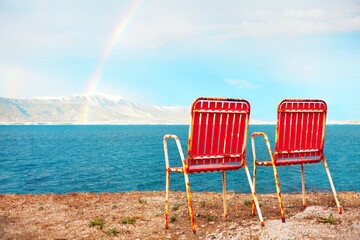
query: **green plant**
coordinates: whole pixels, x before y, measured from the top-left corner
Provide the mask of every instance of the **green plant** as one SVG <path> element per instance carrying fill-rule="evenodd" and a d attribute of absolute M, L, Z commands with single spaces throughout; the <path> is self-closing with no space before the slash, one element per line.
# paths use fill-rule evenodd
<path fill-rule="evenodd" d="M 135 223 L 136 220 L 133 218 L 127 217 L 119 221 L 122 223 L 125 224 L 129 223 L 127 224 L 131 224 Z"/>
<path fill-rule="evenodd" d="M 116 235 L 120 232 L 116 229 L 112 229 L 110 228 L 106 230 L 103 230 L 103 232 L 107 235 L 117 236 Z"/>
<path fill-rule="evenodd" d="M 209 214 L 207 217 L 207 221 L 209 221 L 209 222 L 213 220 L 213 216 Z"/>
<path fill-rule="evenodd" d="M 93 219 L 95 220 L 89 222 L 89 226 L 91 227 L 95 225 L 101 226 L 100 227 L 100 229 L 103 229 L 104 222 L 100 220 L 97 218 Z"/>
<path fill-rule="evenodd" d="M 201 203 L 203 208 L 204 206 L 205 208 L 206 203 L 204 199 Z"/>
<path fill-rule="evenodd" d="M 252 200 L 245 200 L 244 203 L 244 205 L 249 207 L 252 206 Z"/>
<path fill-rule="evenodd" d="M 178 210 L 179 209 L 179 205 L 175 205 L 174 207 L 173 205 L 173 210 Z"/>
<path fill-rule="evenodd" d="M 138 198 L 138 202 L 142 204 L 142 203 L 146 203 L 146 200 L 142 200 L 141 198 Z"/>
<path fill-rule="evenodd" d="M 171 218 L 170 216 L 170 221 L 173 222 L 175 222 L 177 220 L 176 216 L 172 216 Z"/>
<path fill-rule="evenodd" d="M 331 213 L 328 218 L 323 218 L 321 217 L 317 220 L 320 222 L 325 223 L 336 224 L 340 221 L 338 220 L 333 218 L 333 214 Z"/>

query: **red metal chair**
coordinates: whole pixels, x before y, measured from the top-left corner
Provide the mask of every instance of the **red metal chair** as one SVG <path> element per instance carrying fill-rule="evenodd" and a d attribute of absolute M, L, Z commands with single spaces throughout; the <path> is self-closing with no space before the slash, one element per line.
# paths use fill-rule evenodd
<path fill-rule="evenodd" d="M 256 169 L 257 165 L 272 166 L 273 168 L 281 215 L 283 222 L 285 222 L 285 218 L 283 208 L 276 166 L 280 166 L 301 164 L 302 178 L 303 206 L 305 207 L 305 194 L 304 171 L 304 164 L 308 164 L 323 161 L 337 206 L 339 213 L 342 213 L 333 182 L 323 152 L 326 121 L 327 106 L 325 102 L 321 100 L 286 100 L 281 101 L 278 107 L 276 131 L 275 144 L 275 154 L 273 154 L 269 141 L 266 134 L 261 132 L 257 132 L 253 133 L 251 138 L 254 162 L 254 173 L 253 178 L 254 188 L 256 188 Z M 254 137 L 261 134 L 265 139 L 271 159 L 271 161 L 256 161 Z M 254 202 L 252 208 L 252 213 L 254 216 Z"/>
<path fill-rule="evenodd" d="M 225 171 L 230 170 L 237 170 L 244 166 L 258 214 L 262 225 L 264 224 L 259 206 L 254 191 L 247 165 L 245 159 L 246 144 L 249 121 L 250 109 L 250 104 L 245 100 L 218 98 L 198 98 L 193 102 L 191 113 L 191 124 L 189 130 L 187 161 L 184 157 L 179 139 L 174 135 L 165 135 L 163 140 L 166 166 L 166 194 L 165 217 L 165 229 L 168 229 L 168 210 L 169 188 L 169 180 L 170 172 L 175 172 L 184 173 L 185 182 L 189 208 L 192 229 L 194 233 L 196 232 L 188 175 L 190 173 L 196 173 L 222 171 L 223 189 L 224 217 L 227 218 L 226 201 Z M 182 162 L 182 167 L 170 167 L 168 158 L 167 141 L 168 138 L 173 138 L 176 142 Z"/>

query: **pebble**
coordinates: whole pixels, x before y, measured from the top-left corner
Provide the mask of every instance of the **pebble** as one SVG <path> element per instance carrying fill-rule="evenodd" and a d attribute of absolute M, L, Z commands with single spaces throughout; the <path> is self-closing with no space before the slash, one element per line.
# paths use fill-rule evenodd
<path fill-rule="evenodd" d="M 230 226 L 229 227 L 228 229 L 230 230 L 234 230 L 236 227 L 236 225 L 234 224 Z"/>

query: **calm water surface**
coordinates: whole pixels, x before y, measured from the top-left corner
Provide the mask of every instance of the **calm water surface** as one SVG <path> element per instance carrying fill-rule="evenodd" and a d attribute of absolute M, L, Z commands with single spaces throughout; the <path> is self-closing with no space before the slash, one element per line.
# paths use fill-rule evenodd
<path fill-rule="evenodd" d="M 187 151 L 188 126 L 0 126 L 0 193 L 55 193 L 78 192 L 112 192 L 165 190 L 165 163 L 163 150 L 162 139 L 165 134 L 175 134 L 180 138 L 184 151 Z M 360 126 L 352 125 L 328 125 L 326 129 L 325 144 L 325 155 L 337 191 L 360 191 Z M 322 162 L 305 166 L 305 184 L 307 190 L 318 191 L 330 191 L 330 185 Z M 301 192 L 301 166 L 277 167 L 282 192 Z M 193 191 L 222 191 L 221 172 L 190 175 L 190 186 Z M 226 172 L 227 190 L 246 193 L 250 192 L 244 169 Z M 276 192 L 272 167 L 259 167 L 257 174 L 257 193 L 263 193 Z M 252 132 L 261 131 L 266 132 L 274 148 L 275 126 L 250 126 L 248 139 L 246 159 L 252 175 L 252 156 L 250 138 Z M 171 173 L 170 178 L 170 190 L 185 190 L 183 174 Z M 181 164 L 174 140 L 169 140 L 170 165 L 177 166 Z M 258 158 L 268 160 L 268 154 L 264 141 L 259 137 L 256 142 Z"/>

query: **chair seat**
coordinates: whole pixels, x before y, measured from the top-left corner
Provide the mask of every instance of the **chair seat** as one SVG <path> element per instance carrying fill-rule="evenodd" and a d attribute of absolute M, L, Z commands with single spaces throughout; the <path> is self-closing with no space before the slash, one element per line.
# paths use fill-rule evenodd
<path fill-rule="evenodd" d="M 230 165 L 216 164 L 213 164 L 209 165 L 193 165 L 189 166 L 187 173 L 193 173 L 210 172 L 221 171 L 236 170 L 242 167 L 242 165 Z M 173 167 L 168 169 L 172 172 L 184 172 L 184 168 L 182 167 Z"/>
<path fill-rule="evenodd" d="M 276 161 L 275 165 L 278 166 L 290 165 L 301 164 L 306 164 L 315 163 L 321 161 L 321 159 L 292 159 L 290 160 L 276 160 Z M 264 161 L 260 162 L 256 162 L 257 165 L 261 165 L 270 166 L 272 165 L 272 162 L 270 161 Z"/>

